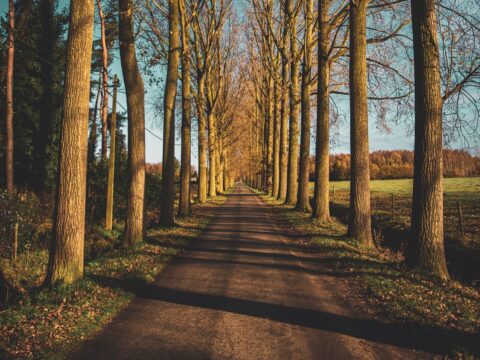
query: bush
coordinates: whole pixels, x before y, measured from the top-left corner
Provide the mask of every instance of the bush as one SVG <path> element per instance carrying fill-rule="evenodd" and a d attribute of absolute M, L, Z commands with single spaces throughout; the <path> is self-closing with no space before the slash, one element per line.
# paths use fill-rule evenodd
<path fill-rule="evenodd" d="M 0 257 L 8 258 L 12 256 L 13 246 L 13 232 L 16 224 L 18 224 L 18 250 L 20 251 L 34 247 L 44 247 L 46 239 L 39 236 L 39 228 L 44 222 L 45 217 L 42 213 L 41 204 L 38 198 L 32 193 L 27 193 L 11 194 L 5 191 L 0 191 Z"/>

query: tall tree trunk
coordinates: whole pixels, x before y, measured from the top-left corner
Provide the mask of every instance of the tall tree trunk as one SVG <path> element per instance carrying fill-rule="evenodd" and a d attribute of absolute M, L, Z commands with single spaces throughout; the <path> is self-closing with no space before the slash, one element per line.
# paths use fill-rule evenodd
<path fill-rule="evenodd" d="M 277 104 L 279 100 L 280 96 L 279 91 L 279 84 L 278 80 L 274 80 L 274 99 L 273 104 L 274 108 L 273 119 L 273 133 L 272 131 L 273 139 L 273 165 L 272 188 L 272 196 L 277 198 L 279 193 L 279 184 L 280 168 L 279 170 L 280 162 L 280 138 L 279 134 L 280 128 L 280 124 L 279 113 Z"/>
<path fill-rule="evenodd" d="M 290 4 L 289 17 L 291 23 L 290 52 L 292 59 L 290 71 L 291 71 L 290 77 L 291 81 L 290 86 L 290 94 L 289 143 L 288 166 L 287 188 L 286 203 L 290 205 L 295 205 L 297 199 L 298 187 L 298 168 L 299 146 L 298 142 L 299 132 L 299 126 L 298 122 L 299 118 L 299 106 L 300 102 L 299 89 L 299 61 L 297 56 L 296 29 L 296 17 L 292 15 L 291 5 Z"/>
<path fill-rule="evenodd" d="M 207 115 L 208 121 L 208 136 L 209 150 L 208 154 L 209 158 L 209 196 L 213 197 L 217 195 L 216 182 L 216 139 L 215 132 L 216 134 L 215 128 L 216 130 L 215 123 L 215 116 L 210 108 Z"/>
<path fill-rule="evenodd" d="M 282 56 L 282 81 L 281 83 L 282 87 L 281 96 L 280 127 L 280 164 L 279 187 L 278 200 L 286 200 L 287 187 L 288 165 L 288 131 L 289 109 L 288 85 L 289 63 L 287 58 Z M 283 38 L 283 42 L 285 49 L 288 45 L 288 28 L 285 26 Z"/>
<path fill-rule="evenodd" d="M 370 182 L 369 165 L 368 126 L 367 74 L 366 57 L 366 13 L 369 0 L 351 0 L 350 5 L 350 105 L 351 157 L 350 215 L 348 232 L 355 240 L 369 246 L 373 246 L 371 231 L 371 216 L 369 180 Z"/>
<path fill-rule="evenodd" d="M 330 69 L 330 62 L 328 57 L 329 49 L 330 33 L 329 16 L 328 12 L 330 5 L 330 0 L 319 0 L 318 21 L 318 67 L 317 90 L 317 121 L 316 144 L 315 169 L 314 201 L 312 217 L 321 220 L 330 220 L 329 203 L 329 103 L 330 93 L 329 89 Z"/>
<path fill-rule="evenodd" d="M 128 162 L 127 166 L 128 172 L 127 215 L 126 220 L 125 233 L 123 239 L 123 245 L 128 246 L 142 241 L 144 233 L 144 206 L 145 184 L 145 123 L 144 100 L 144 83 L 140 72 L 138 66 L 135 49 L 134 26 L 133 11 L 134 5 L 133 0 L 119 0 L 119 7 L 120 11 L 119 20 L 119 30 L 120 52 L 123 76 L 125 85 L 128 116 Z"/>
<path fill-rule="evenodd" d="M 112 231 L 113 219 L 114 186 L 115 170 L 116 140 L 116 108 L 117 94 L 118 80 L 115 74 L 114 81 L 114 92 L 112 102 L 112 109 L 110 129 L 110 145 L 109 162 L 108 181 L 107 192 L 106 211 L 105 230 Z"/>
<path fill-rule="evenodd" d="M 419 265 L 436 276 L 445 279 L 449 279 L 444 250 L 443 203 L 442 109 L 442 100 L 440 82 L 440 67 L 438 43 L 436 25 L 435 0 L 411 0 L 412 16 L 415 71 L 415 141 L 414 164 L 414 177 L 412 211 L 412 235 L 408 247 L 408 256 L 411 263 Z"/>
<path fill-rule="evenodd" d="M 310 141 L 310 129 L 311 125 L 310 106 L 311 75 L 312 51 L 311 45 L 313 34 L 313 0 L 305 0 L 305 33 L 304 37 L 303 62 L 301 86 L 301 136 L 300 155 L 299 178 L 299 187 L 297 197 L 296 209 L 302 211 L 311 211 L 309 200 L 309 175 Z"/>
<path fill-rule="evenodd" d="M 14 2 L 13 0 L 9 0 L 8 23 L 8 38 L 7 45 L 8 43 L 7 58 L 7 78 L 6 101 L 6 188 L 9 193 L 14 193 L 14 173 L 13 162 L 14 154 L 13 123 L 13 80 L 15 44 L 15 38 L 14 34 L 15 28 L 15 15 Z"/>
<path fill-rule="evenodd" d="M 170 226 L 174 225 L 175 221 L 174 205 L 175 195 L 175 171 L 174 167 L 175 131 L 175 104 L 177 89 L 178 70 L 180 42 L 179 33 L 179 15 L 178 0 L 169 0 L 168 5 L 169 13 L 168 17 L 169 25 L 169 43 L 168 66 L 164 102 L 163 157 L 162 192 L 162 197 L 160 223 L 161 225 Z"/>
<path fill-rule="evenodd" d="M 182 57 L 181 61 L 182 65 L 182 114 L 181 137 L 181 157 L 180 180 L 180 188 L 179 207 L 178 212 L 179 216 L 188 216 L 190 213 L 190 182 L 191 160 L 191 86 L 190 63 L 190 58 L 189 33 L 183 0 L 180 0 L 180 8 L 182 48 Z"/>
<path fill-rule="evenodd" d="M 223 152 L 223 142 L 221 136 L 221 134 L 219 134 L 217 142 L 217 149 L 218 149 L 216 153 L 217 158 L 216 160 L 216 164 L 218 164 L 217 168 L 218 170 L 216 176 L 217 174 L 217 190 L 220 194 L 224 192 L 224 183 L 223 179 L 224 171 L 224 164 L 222 156 Z"/>
<path fill-rule="evenodd" d="M 198 118 L 198 159 L 199 163 L 198 178 L 198 201 L 203 204 L 207 199 L 207 141 L 205 107 L 205 79 L 203 74 L 199 74 L 198 83 L 198 102 L 197 106 Z"/>
<path fill-rule="evenodd" d="M 71 0 L 69 26 L 66 54 L 66 65 L 63 110 L 63 118 L 61 132 L 58 178 L 53 231 L 53 239 L 45 283 L 50 284 L 57 282 L 72 283 L 83 276 L 84 260 L 85 204 L 86 196 L 86 170 L 90 83 L 90 71 L 93 33 L 94 13 L 94 1 Z"/>
<path fill-rule="evenodd" d="M 266 183 L 266 188 L 265 190 L 267 194 L 271 194 L 272 188 L 273 162 L 273 138 L 274 116 L 274 97 L 273 84 L 274 84 L 272 76 L 268 76 L 267 85 L 267 99 L 266 120 L 267 118 L 266 127 L 266 156 L 267 160 Z"/>
<path fill-rule="evenodd" d="M 102 159 L 105 160 L 107 159 L 107 134 L 108 100 L 109 96 L 108 91 L 108 51 L 106 41 L 106 34 L 105 27 L 104 14 L 102 8 L 101 0 L 97 0 L 97 5 L 101 28 L 100 35 L 101 33 L 102 57 L 102 68 L 103 90 L 101 113 L 102 133 L 102 144 L 101 151 Z"/>

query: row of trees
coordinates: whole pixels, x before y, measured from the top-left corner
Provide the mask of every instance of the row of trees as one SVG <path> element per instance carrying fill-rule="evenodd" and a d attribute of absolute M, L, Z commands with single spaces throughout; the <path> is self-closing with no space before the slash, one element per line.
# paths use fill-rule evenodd
<path fill-rule="evenodd" d="M 414 152 L 409 150 L 396 150 L 388 151 L 383 150 L 370 153 L 369 161 L 370 163 L 370 180 L 389 179 L 401 179 L 413 177 L 414 163 Z M 447 177 L 455 177 L 480 176 L 480 158 L 477 156 L 473 156 L 464 150 L 451 150 L 445 149 L 443 152 L 443 175 Z M 350 154 L 336 154 L 330 156 L 330 163 L 329 176 L 330 180 L 350 180 Z M 312 182 L 315 177 L 315 158 L 310 158 L 310 178 Z"/>
<path fill-rule="evenodd" d="M 202 203 L 232 184 L 237 169 L 231 167 L 235 144 L 241 133 L 232 126 L 244 90 L 239 78 L 236 24 L 232 0 L 191 1 L 179 0 L 135 3 L 131 0 L 85 2 L 72 0 L 68 17 L 56 12 L 56 0 L 19 0 L 16 4 L 10 0 L 9 24 L 4 27 L 8 36 L 6 98 L 8 104 L 18 98 L 20 104 L 28 102 L 27 110 L 41 119 L 30 130 L 32 147 L 28 152 L 20 137 L 27 126 L 13 121 L 13 112 L 6 111 L 6 146 L 4 151 L 6 187 L 12 194 L 19 188 L 32 189 L 40 195 L 56 187 L 51 250 L 45 283 L 73 282 L 83 276 L 86 203 L 87 178 L 109 161 L 105 228 L 111 229 L 116 146 L 116 97 L 118 82 L 109 75 L 116 43 L 118 43 L 126 96 L 128 125 L 126 208 L 123 246 L 132 246 L 144 238 L 145 180 L 145 93 L 141 70 L 142 64 L 150 81 L 156 82 L 158 74 L 151 70 L 153 65 L 166 66 L 163 106 L 163 140 L 162 185 L 160 204 L 160 224 L 169 226 L 175 224 L 175 173 L 178 162 L 174 156 L 176 134 L 175 111 L 181 108 L 181 147 L 179 216 L 189 216 L 191 209 L 191 167 L 192 122 L 196 121 L 198 132 L 198 201 Z M 39 78 L 30 74 L 25 80 L 25 86 L 38 81 L 38 104 L 24 98 L 20 92 L 26 90 L 20 81 L 32 66 L 16 67 L 9 61 L 11 53 L 21 59 L 34 58 L 33 64 Z M 19 145 L 14 159 L 25 157 L 32 169 L 13 175 L 25 164 L 13 162 L 13 145 Z M 20 31 L 27 31 L 31 19 L 38 20 L 38 32 L 30 39 Z M 55 52 L 45 51 L 49 58 L 42 58 L 37 51 L 50 43 Z M 100 39 L 93 41 L 96 9 Z M 68 36 L 66 42 L 61 38 L 68 18 Z M 49 72 L 35 63 L 37 55 L 40 62 L 46 62 Z M 35 148 L 36 136 L 45 137 L 39 147 Z M 112 112 L 108 108 L 113 88 Z M 177 94 L 177 83 L 181 83 L 181 95 Z M 24 43 L 32 47 L 22 53 Z M 143 58 L 137 59 L 136 46 Z M 10 89 L 17 89 L 18 94 L 10 94 Z M 99 159 L 96 151 L 98 142 L 100 146 Z M 44 174 L 47 170 L 52 174 L 50 179 Z M 101 120 L 97 132 L 97 118 Z"/>
<path fill-rule="evenodd" d="M 442 149 L 443 141 L 455 137 L 454 129 L 464 129 L 473 126 L 478 117 L 476 101 L 468 102 L 478 96 L 479 59 L 473 47 L 466 51 L 460 44 L 475 43 L 479 28 L 464 5 L 454 1 L 411 0 L 411 10 L 406 1 L 353 0 L 349 1 L 320 0 L 314 4 L 314 0 L 252 0 L 251 11 L 248 15 L 251 27 L 248 38 L 249 61 L 254 64 L 246 75 L 250 95 L 255 105 L 251 110 L 249 157 L 251 165 L 245 175 L 252 186 L 262 189 L 302 211 L 311 211 L 313 218 L 329 221 L 329 155 L 331 122 L 338 126 L 341 106 L 337 97 L 348 96 L 350 107 L 350 176 L 351 181 L 349 235 L 364 245 L 373 246 L 370 209 L 370 164 L 368 138 L 369 110 L 377 115 L 378 126 L 388 127 L 388 122 L 405 117 L 414 109 L 415 121 L 414 182 L 412 229 L 407 255 L 411 263 L 419 265 L 441 278 L 448 278 L 444 249 L 443 222 L 443 163 Z M 311 97 L 316 93 L 315 178 L 313 203 L 309 198 L 309 172 L 311 128 Z M 471 117 L 466 116 L 460 104 L 464 105 Z M 443 138 L 443 126 L 448 130 Z M 316 46 L 317 56 L 312 56 Z"/>

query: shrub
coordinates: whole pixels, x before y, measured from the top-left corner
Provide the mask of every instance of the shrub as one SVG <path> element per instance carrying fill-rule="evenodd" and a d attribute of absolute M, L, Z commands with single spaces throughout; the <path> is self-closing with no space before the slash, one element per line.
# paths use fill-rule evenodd
<path fill-rule="evenodd" d="M 32 193 L 28 193 L 11 194 L 5 191 L 0 191 L 0 257 L 11 257 L 13 248 L 13 232 L 16 224 L 18 224 L 18 249 L 19 251 L 34 247 L 41 247 L 45 246 L 44 239 L 41 238 L 38 231 L 39 227 L 44 221 L 45 217 L 42 213 L 41 204 L 38 198 Z"/>

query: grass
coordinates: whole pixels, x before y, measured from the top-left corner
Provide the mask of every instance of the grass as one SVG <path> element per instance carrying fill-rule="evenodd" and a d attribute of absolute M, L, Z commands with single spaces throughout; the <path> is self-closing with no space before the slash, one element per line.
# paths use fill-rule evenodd
<path fill-rule="evenodd" d="M 0 311 L 0 358 L 41 359 L 59 359 L 64 358 L 79 345 L 81 341 L 92 336 L 128 304 L 138 290 L 147 283 L 151 282 L 185 244 L 197 236 L 209 221 L 209 207 L 225 203 L 225 196 L 218 196 L 205 204 L 194 207 L 192 217 L 179 219 L 175 227 L 149 230 L 147 241 L 129 249 L 117 249 L 86 263 L 84 279 L 72 285 L 60 285 L 53 288 L 40 288 L 45 273 L 48 256 L 46 251 L 28 252 L 20 255 L 16 262 L 3 261 L 2 267 L 23 290 L 23 296 L 7 308 Z M 127 286 L 112 286 L 111 281 L 129 285 Z"/>
<path fill-rule="evenodd" d="M 480 177 L 471 177 L 469 178 L 445 178 L 444 183 L 444 221 L 447 259 L 449 270 L 454 278 L 469 284 L 480 287 L 480 239 L 478 235 L 480 231 Z M 409 236 L 411 209 L 412 179 L 401 179 L 399 180 L 375 180 L 370 182 L 371 191 L 372 221 L 377 243 L 394 251 L 402 251 Z M 332 214 L 345 223 L 348 219 L 349 191 L 350 185 L 349 181 L 330 182 L 331 210 Z M 459 224 L 458 203 L 462 207 L 464 227 L 464 237 L 462 240 Z M 313 189 L 313 182 L 310 187 Z"/>
<path fill-rule="evenodd" d="M 428 344 L 427 347 L 441 354 L 447 354 L 448 358 L 463 359 L 473 359 L 480 355 L 478 336 L 480 329 L 480 294 L 476 289 L 454 281 L 441 282 L 418 270 L 407 267 L 403 263 L 401 255 L 384 248 L 374 249 L 364 247 L 344 236 L 346 232 L 346 225 L 340 221 L 323 222 L 312 220 L 309 214 L 296 211 L 265 195 L 263 197 L 269 204 L 277 209 L 286 220 L 285 231 L 294 236 L 299 245 L 319 253 L 321 263 L 331 270 L 333 276 L 341 276 L 349 279 L 352 286 L 362 293 L 370 305 L 365 311 L 371 311 L 372 316 L 406 325 L 422 345 Z"/>

